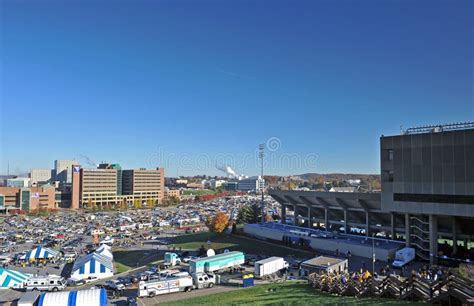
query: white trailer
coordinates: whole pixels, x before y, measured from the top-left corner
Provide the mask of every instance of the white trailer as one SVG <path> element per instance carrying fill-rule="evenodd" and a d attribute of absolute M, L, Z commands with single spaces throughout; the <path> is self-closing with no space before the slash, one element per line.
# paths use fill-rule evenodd
<path fill-rule="evenodd" d="M 283 269 L 287 269 L 288 267 L 288 263 L 281 257 L 272 257 L 265 259 L 255 262 L 254 266 L 255 270 L 255 274 L 257 278 L 261 278 L 267 275 L 269 275 L 279 271 Z"/>
<path fill-rule="evenodd" d="M 400 268 L 404 266 L 410 262 L 415 259 L 415 248 L 406 247 L 399 250 L 395 253 L 395 259 L 393 263 L 392 262 L 392 266 L 396 268 Z"/>

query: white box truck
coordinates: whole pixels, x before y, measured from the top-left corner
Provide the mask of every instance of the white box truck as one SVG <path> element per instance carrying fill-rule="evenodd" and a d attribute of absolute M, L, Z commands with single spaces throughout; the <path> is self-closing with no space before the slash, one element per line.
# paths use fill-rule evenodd
<path fill-rule="evenodd" d="M 288 264 L 282 257 L 272 257 L 265 259 L 255 262 L 254 266 L 255 270 L 255 275 L 257 278 L 261 278 L 267 275 L 269 275 L 279 271 L 283 269 L 287 269 L 289 265 Z"/>
<path fill-rule="evenodd" d="M 413 260 L 414 260 L 415 256 L 415 248 L 406 247 L 399 250 L 395 253 L 395 259 L 391 265 L 395 268 L 400 268 L 404 266 Z"/>
<path fill-rule="evenodd" d="M 211 274 L 201 273 L 197 273 L 190 276 L 189 274 L 185 275 L 178 274 L 178 276 L 166 278 L 165 280 L 139 281 L 138 290 L 138 297 L 153 297 L 157 295 L 185 291 L 190 291 L 194 289 L 207 288 L 213 287 L 216 281 L 215 275 Z"/>

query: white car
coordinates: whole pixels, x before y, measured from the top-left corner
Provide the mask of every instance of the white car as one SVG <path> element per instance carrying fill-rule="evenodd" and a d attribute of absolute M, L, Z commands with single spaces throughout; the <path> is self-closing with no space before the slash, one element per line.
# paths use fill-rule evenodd
<path fill-rule="evenodd" d="M 195 256 L 188 256 L 186 257 L 185 257 L 181 260 L 185 263 L 188 263 L 190 261 L 199 258 Z"/>

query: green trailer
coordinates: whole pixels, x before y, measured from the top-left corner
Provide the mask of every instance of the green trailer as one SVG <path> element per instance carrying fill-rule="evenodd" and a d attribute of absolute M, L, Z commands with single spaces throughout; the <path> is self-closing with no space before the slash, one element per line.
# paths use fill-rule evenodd
<path fill-rule="evenodd" d="M 236 266 L 244 264 L 245 260 L 245 256 L 243 252 L 233 251 L 208 257 L 198 258 L 189 262 L 189 273 L 205 273 L 212 272 Z"/>

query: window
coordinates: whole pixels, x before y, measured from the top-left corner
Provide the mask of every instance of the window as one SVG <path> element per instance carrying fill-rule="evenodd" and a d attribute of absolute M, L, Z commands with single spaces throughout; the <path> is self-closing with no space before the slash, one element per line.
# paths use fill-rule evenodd
<path fill-rule="evenodd" d="M 54 284 L 54 281 L 50 281 L 50 284 Z"/>
<path fill-rule="evenodd" d="M 388 159 L 389 161 L 393 161 L 394 155 L 394 151 L 393 149 L 389 149 L 388 152 Z"/>
<path fill-rule="evenodd" d="M 383 170 L 382 175 L 383 173 L 382 178 L 382 180 L 385 182 L 393 182 L 394 180 L 394 174 L 393 170 Z"/>

